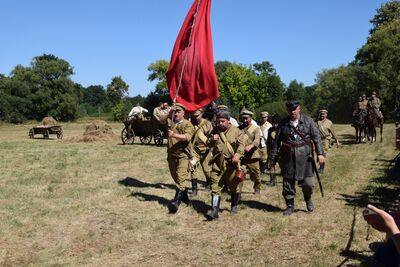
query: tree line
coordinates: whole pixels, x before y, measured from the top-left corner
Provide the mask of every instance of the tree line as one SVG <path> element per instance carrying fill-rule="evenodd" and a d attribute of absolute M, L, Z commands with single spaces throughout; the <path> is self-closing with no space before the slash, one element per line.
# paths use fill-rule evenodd
<path fill-rule="evenodd" d="M 386 119 L 399 120 L 400 90 L 400 1 L 391 1 L 378 8 L 376 14 L 370 21 L 373 25 L 366 42 L 357 52 L 352 62 L 332 69 L 324 69 L 316 75 L 315 84 L 308 87 L 295 79 L 285 86 L 272 64 L 267 60 L 249 65 L 219 60 L 215 65 L 219 87 L 220 98 L 216 102 L 230 107 L 235 116 L 241 107 L 245 107 L 257 113 L 265 110 L 273 114 L 285 114 L 285 100 L 298 99 L 302 102 L 303 111 L 313 116 L 322 108 L 328 109 L 330 118 L 338 122 L 350 122 L 354 102 L 364 93 L 368 95 L 375 90 L 382 101 L 382 109 Z M 32 119 L 39 120 L 46 116 L 52 116 L 61 121 L 70 121 L 87 115 L 111 113 L 116 120 L 122 120 L 136 102 L 151 110 L 161 102 L 170 102 L 165 75 L 169 62 L 165 60 L 158 60 L 148 66 L 148 81 L 156 81 L 155 89 L 146 96 L 137 95 L 131 98 L 128 94 L 129 85 L 119 76 L 113 77 L 107 86 L 92 85 L 85 88 L 71 79 L 74 70 L 68 62 L 53 55 L 44 54 L 33 58 L 30 67 L 17 65 L 8 76 L 0 74 L 0 120 L 17 123 Z"/>

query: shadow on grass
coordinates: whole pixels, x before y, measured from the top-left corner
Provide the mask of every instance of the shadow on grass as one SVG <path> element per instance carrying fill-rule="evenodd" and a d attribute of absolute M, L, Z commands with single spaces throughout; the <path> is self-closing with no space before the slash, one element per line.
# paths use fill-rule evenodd
<path fill-rule="evenodd" d="M 250 208 L 255 209 L 271 212 L 281 212 L 284 210 L 279 207 L 274 206 L 269 204 L 257 201 L 251 200 L 244 200 L 242 199 L 239 203 L 239 204 L 244 205 Z"/>
<path fill-rule="evenodd" d="M 128 187 L 147 188 L 153 188 L 162 189 L 166 188 L 173 189 L 177 188 L 175 186 L 171 184 L 159 183 L 153 184 L 145 182 L 142 181 L 136 178 L 131 177 L 127 177 L 117 182 L 120 183 L 118 184 Z"/>
<path fill-rule="evenodd" d="M 342 144 L 343 145 L 356 145 L 359 143 L 356 143 L 355 136 L 355 129 L 354 131 L 354 135 L 349 134 L 345 134 L 339 135 L 340 144 L 341 142 Z"/>

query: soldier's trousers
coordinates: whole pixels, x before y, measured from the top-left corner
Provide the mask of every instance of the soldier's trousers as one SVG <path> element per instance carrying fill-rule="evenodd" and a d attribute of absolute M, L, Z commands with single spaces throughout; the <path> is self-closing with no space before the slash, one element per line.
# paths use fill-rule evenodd
<path fill-rule="evenodd" d="M 254 182 L 254 189 L 258 189 L 258 191 L 261 187 L 260 169 L 259 162 L 260 159 L 258 158 L 254 159 L 247 159 L 241 163 L 243 165 L 247 167 L 247 171 L 250 175 L 250 179 Z"/>
<path fill-rule="evenodd" d="M 239 190 L 237 190 L 239 182 L 235 176 L 236 166 L 230 163 L 231 159 L 224 159 L 218 162 L 214 162 L 212 166 L 211 177 L 211 190 L 213 195 L 220 195 L 224 184 L 226 184 L 228 188 L 229 193 L 235 193 Z"/>
<path fill-rule="evenodd" d="M 294 199 L 294 198 L 296 194 L 296 182 L 297 180 L 292 178 L 288 179 L 284 177 L 283 180 L 283 189 L 282 194 L 285 199 L 285 200 Z M 303 194 L 305 199 L 309 198 L 313 194 L 314 182 L 314 177 L 307 177 L 302 180 L 298 180 L 298 184 L 302 189 Z"/>
<path fill-rule="evenodd" d="M 196 157 L 200 158 L 200 164 L 202 168 L 206 181 L 210 181 L 211 177 L 211 167 L 213 167 L 209 164 L 212 157 L 212 154 L 210 153 L 205 153 L 201 154 L 196 152 L 195 155 Z M 200 168 L 196 168 L 193 172 L 192 174 L 192 178 L 194 178 L 198 179 L 200 175 Z"/>
<path fill-rule="evenodd" d="M 331 139 L 325 138 L 323 139 L 321 139 L 324 150 L 326 152 L 329 150 L 330 146 Z"/>
<path fill-rule="evenodd" d="M 189 160 L 187 156 L 179 157 L 171 156 L 173 155 L 168 155 L 167 162 L 168 160 L 169 169 L 172 177 L 175 183 L 179 190 L 185 190 L 186 184 L 186 182 L 188 178 L 188 168 Z"/>

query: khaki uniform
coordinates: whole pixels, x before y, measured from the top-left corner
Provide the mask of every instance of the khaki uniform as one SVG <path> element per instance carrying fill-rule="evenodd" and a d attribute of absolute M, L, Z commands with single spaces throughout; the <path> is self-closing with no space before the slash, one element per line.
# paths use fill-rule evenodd
<path fill-rule="evenodd" d="M 213 128 L 211 123 L 208 119 L 203 119 L 199 125 L 194 126 L 195 130 L 189 147 L 191 156 L 191 164 L 192 178 L 198 178 L 199 174 L 199 168 L 196 167 L 199 162 L 202 167 L 202 169 L 207 181 L 210 181 L 211 177 L 211 165 L 209 164 L 212 157 L 212 155 L 207 143 L 209 137 L 211 133 Z"/>
<path fill-rule="evenodd" d="M 362 101 L 358 101 L 360 102 L 356 102 L 353 107 L 353 114 L 352 112 L 353 117 L 356 116 L 358 116 L 361 112 L 365 112 L 367 107 L 365 103 Z"/>
<path fill-rule="evenodd" d="M 317 121 L 317 127 L 320 133 L 321 139 L 325 153 L 331 146 L 332 139 L 338 140 L 334 130 L 332 121 L 331 121 L 327 118 L 322 121 L 321 120 Z"/>
<path fill-rule="evenodd" d="M 167 149 L 168 157 L 167 157 L 169 168 L 171 175 L 179 190 L 185 191 L 185 183 L 188 178 L 188 173 L 189 155 L 186 149 L 190 141 L 179 141 L 174 138 L 168 138 L 168 147 Z M 174 123 L 171 129 L 174 132 L 180 134 L 186 134 L 187 140 L 191 140 L 194 130 L 194 128 L 190 121 L 184 119 L 178 123 Z M 169 119 L 169 126 L 171 121 L 170 119 Z"/>
<path fill-rule="evenodd" d="M 254 148 L 250 151 L 244 154 L 244 156 L 241 161 L 241 164 L 246 166 L 251 179 L 254 183 L 254 189 L 259 191 L 261 186 L 260 171 L 259 161 L 260 159 L 260 154 L 259 150 L 260 140 L 261 137 L 259 127 L 252 125 L 246 127 L 242 125 L 238 128 L 242 131 L 244 143 L 244 147 L 253 144 Z"/>
<path fill-rule="evenodd" d="M 235 171 L 237 170 L 237 166 L 233 165 L 231 161 L 233 156 L 228 147 L 224 142 L 221 136 L 218 141 L 210 140 L 208 145 L 212 147 L 212 151 L 213 157 L 211 163 L 212 163 L 211 180 L 211 189 L 213 195 L 220 195 L 221 193 L 222 187 L 226 184 L 230 193 L 237 193 L 237 188 L 239 181 L 235 177 Z M 242 156 L 244 153 L 244 149 L 243 136 L 241 131 L 235 126 L 231 125 L 224 133 L 226 138 L 226 142 L 229 143 L 234 152 Z M 212 134 L 220 134 L 221 131 L 219 127 L 215 127 L 212 132 Z"/>
<path fill-rule="evenodd" d="M 162 116 L 162 109 L 159 107 L 155 107 L 157 108 L 154 108 L 153 112 L 153 116 L 158 120 L 160 120 L 161 114 Z"/>
<path fill-rule="evenodd" d="M 377 117 L 377 118 L 381 118 L 382 116 L 382 115 L 380 111 L 381 102 L 379 98 L 377 97 L 373 98 L 371 98 L 368 103 L 368 107 L 372 108 L 374 111 Z"/>

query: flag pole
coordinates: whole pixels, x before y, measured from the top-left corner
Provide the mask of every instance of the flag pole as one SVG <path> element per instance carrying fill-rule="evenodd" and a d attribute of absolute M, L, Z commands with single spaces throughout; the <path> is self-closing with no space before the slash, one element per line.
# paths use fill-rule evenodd
<path fill-rule="evenodd" d="M 181 87 L 182 82 L 183 74 L 185 67 L 188 53 L 188 49 L 191 44 L 191 39 L 194 28 L 197 15 L 199 6 L 200 4 L 200 0 L 198 0 L 197 3 L 196 10 L 193 16 L 194 16 L 193 22 L 192 23 L 191 30 L 189 38 L 189 40 L 187 48 L 185 52 L 184 60 L 181 71 L 178 85 L 173 101 L 173 105 L 175 105 L 178 94 Z"/>

